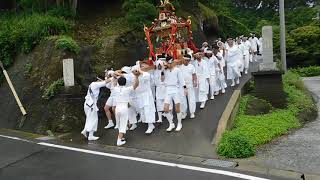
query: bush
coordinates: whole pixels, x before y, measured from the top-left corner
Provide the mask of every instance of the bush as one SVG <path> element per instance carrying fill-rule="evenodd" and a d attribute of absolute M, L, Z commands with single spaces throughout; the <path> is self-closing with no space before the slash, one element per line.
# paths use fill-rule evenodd
<path fill-rule="evenodd" d="M 12 64 L 15 56 L 20 52 L 29 53 L 40 41 L 42 39 L 47 36 L 60 34 L 69 31 L 71 28 L 71 23 L 67 21 L 63 18 L 46 15 L 38 14 L 34 14 L 32 15 L 19 15 L 17 16 L 7 15 L 1 19 L 0 30 L 0 59 L 2 59 L 4 64 L 6 67 Z"/>
<path fill-rule="evenodd" d="M 223 155 L 230 158 L 244 158 L 248 157 L 253 156 L 255 152 L 255 148 L 254 147 L 248 140 L 249 139 L 245 137 L 240 134 L 230 133 L 231 132 L 227 132 L 223 135 L 222 140 L 217 150 L 218 152 L 218 154 Z"/>
<path fill-rule="evenodd" d="M 130 27 L 136 29 L 141 29 L 143 28 L 143 24 L 150 24 L 150 22 L 154 20 L 157 16 L 157 10 L 155 6 L 153 5 L 151 0 L 125 0 L 124 4 L 123 5 L 124 10 L 127 11 L 126 18 Z"/>
<path fill-rule="evenodd" d="M 309 77 L 316 76 L 320 76 L 320 66 L 309 66 L 311 67 L 299 68 L 295 69 L 291 69 L 290 71 L 297 74 L 302 77 Z"/>
<path fill-rule="evenodd" d="M 56 48 L 69 51 L 71 52 L 78 53 L 80 51 L 80 47 L 79 46 L 75 40 L 72 39 L 74 38 L 67 36 L 62 36 L 58 37 L 55 44 Z"/>
<path fill-rule="evenodd" d="M 50 99 L 59 93 L 61 87 L 64 86 L 64 82 L 63 79 L 58 79 L 60 80 L 55 81 L 51 84 L 50 84 L 48 88 L 46 88 L 42 97 L 43 98 L 48 100 Z"/>
<path fill-rule="evenodd" d="M 318 74 L 319 67 L 310 67 L 308 68 L 301 68 L 288 71 L 283 77 L 284 90 L 288 95 L 288 105 L 286 109 L 275 109 L 269 113 L 266 114 L 253 116 L 244 114 L 252 96 L 248 95 L 241 98 L 239 108 L 233 129 L 225 133 L 217 149 L 218 154 L 230 158 L 242 158 L 254 155 L 255 154 L 250 151 L 258 146 L 269 142 L 275 138 L 288 133 L 290 129 L 292 129 L 300 127 L 300 122 L 305 121 L 301 115 L 301 113 L 310 114 L 317 112 L 317 108 L 309 94 L 305 92 L 303 84 L 299 75 L 313 76 Z M 240 136 L 246 140 L 241 140 L 241 146 L 243 149 L 239 148 L 240 145 L 235 142 Z M 310 115 L 308 118 L 312 118 Z"/>

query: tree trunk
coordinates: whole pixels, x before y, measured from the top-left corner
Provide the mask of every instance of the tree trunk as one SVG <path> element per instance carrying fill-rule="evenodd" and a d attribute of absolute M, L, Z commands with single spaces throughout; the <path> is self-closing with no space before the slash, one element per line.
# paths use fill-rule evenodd
<path fill-rule="evenodd" d="M 77 11 L 77 8 L 78 0 L 73 0 L 72 3 L 72 10 L 75 15 Z"/>

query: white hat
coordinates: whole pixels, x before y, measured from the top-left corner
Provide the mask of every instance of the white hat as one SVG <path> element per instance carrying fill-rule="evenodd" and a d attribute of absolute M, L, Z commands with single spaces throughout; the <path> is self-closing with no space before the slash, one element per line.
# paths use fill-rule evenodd
<path fill-rule="evenodd" d="M 136 65 L 132 67 L 131 70 L 131 71 L 135 71 L 140 70 L 140 66 L 138 65 Z"/>
<path fill-rule="evenodd" d="M 107 72 L 108 76 L 113 76 L 115 72 L 116 71 L 110 70 L 108 71 Z"/>
<path fill-rule="evenodd" d="M 127 73 L 127 74 L 131 73 L 131 68 L 127 66 L 125 66 L 120 70 L 122 71 Z"/>

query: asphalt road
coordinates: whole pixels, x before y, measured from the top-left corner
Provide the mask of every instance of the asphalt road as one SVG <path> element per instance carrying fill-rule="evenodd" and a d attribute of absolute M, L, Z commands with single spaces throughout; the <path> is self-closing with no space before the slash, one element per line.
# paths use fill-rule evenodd
<path fill-rule="evenodd" d="M 200 180 L 210 179 L 229 180 L 247 179 L 262 180 L 255 175 L 248 175 L 232 172 L 229 170 L 224 170 L 210 169 L 185 165 L 179 165 L 167 162 L 155 161 L 130 157 L 99 152 L 86 152 L 89 150 L 66 149 L 41 145 L 37 143 L 11 139 L 0 137 L 0 179 L 7 180 L 57 180 L 61 179 L 76 180 L 100 179 L 117 180 L 142 180 L 147 179 L 158 180 L 169 179 Z M 270 179 L 278 179 L 273 177 Z"/>

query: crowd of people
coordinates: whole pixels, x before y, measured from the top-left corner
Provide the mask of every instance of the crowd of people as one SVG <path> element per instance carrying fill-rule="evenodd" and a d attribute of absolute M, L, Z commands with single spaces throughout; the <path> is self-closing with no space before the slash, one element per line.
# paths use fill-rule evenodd
<path fill-rule="evenodd" d="M 158 54 L 152 66 L 143 61 L 139 61 L 132 67 L 125 66 L 120 70 L 106 70 L 105 78 L 91 83 L 85 98 L 84 109 L 86 116 L 86 121 L 85 126 L 81 134 L 91 141 L 100 139 L 93 134 L 97 131 L 98 121 L 98 108 L 97 103 L 101 87 L 106 87 L 110 89 L 111 93 L 105 105 L 104 109 L 109 123 L 103 128 L 108 129 L 114 128 L 119 131 L 116 143 L 117 147 L 123 145 L 127 142 L 124 136 L 128 131 L 132 131 L 136 129 L 139 123 L 143 123 L 147 124 L 146 134 L 151 134 L 155 128 L 155 123 L 162 123 L 164 116 L 169 123 L 169 127 L 165 131 L 170 132 L 174 130 L 178 132 L 183 128 L 183 119 L 187 119 L 188 113 L 191 119 L 196 118 L 196 103 L 199 102 L 201 109 L 205 108 L 207 100 L 212 100 L 220 94 L 224 94 L 227 87 L 227 81 L 231 82 L 231 87 L 240 83 L 241 76 L 249 72 L 250 62 L 257 61 L 258 50 L 262 53 L 262 39 L 259 40 L 253 33 L 250 38 L 242 36 L 235 39 L 230 38 L 224 43 L 219 39 L 210 46 L 207 42 L 203 43 L 201 50 L 198 52 L 193 52 L 189 49 L 182 53 L 179 59 L 173 59 L 170 55 L 164 54 Z M 174 112 L 178 123 L 174 124 Z"/>

